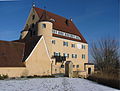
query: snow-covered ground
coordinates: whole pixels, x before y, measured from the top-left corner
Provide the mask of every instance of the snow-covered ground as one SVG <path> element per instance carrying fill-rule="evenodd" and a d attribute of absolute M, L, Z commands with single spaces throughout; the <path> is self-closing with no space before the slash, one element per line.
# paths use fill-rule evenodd
<path fill-rule="evenodd" d="M 0 91 L 120 91 L 106 86 L 100 85 L 96 83 L 83 79 L 77 78 L 34 78 L 34 79 L 18 80 L 0 80 Z"/>

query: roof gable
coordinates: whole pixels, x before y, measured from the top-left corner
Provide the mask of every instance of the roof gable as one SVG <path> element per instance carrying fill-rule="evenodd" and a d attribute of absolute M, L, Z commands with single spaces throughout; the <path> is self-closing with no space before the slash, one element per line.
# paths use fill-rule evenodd
<path fill-rule="evenodd" d="M 35 7 L 34 8 L 40 19 L 44 20 L 46 20 L 40 17 L 44 16 L 42 15 L 46 13 L 46 16 L 43 18 L 47 17 L 47 20 L 52 20 L 52 19 L 56 21 L 51 21 L 53 24 L 53 28 L 57 30 L 72 34 L 79 36 L 81 38 L 80 42 L 87 43 L 85 39 L 76 27 L 72 21 L 67 19 L 63 17 L 52 13 L 42 9 Z"/>

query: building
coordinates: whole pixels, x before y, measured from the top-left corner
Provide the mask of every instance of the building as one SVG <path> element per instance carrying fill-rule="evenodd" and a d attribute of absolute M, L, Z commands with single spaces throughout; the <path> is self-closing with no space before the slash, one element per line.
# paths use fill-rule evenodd
<path fill-rule="evenodd" d="M 91 73 L 94 72 L 94 65 L 89 63 L 88 62 L 88 43 L 76 27 L 73 22 L 72 19 L 67 19 L 63 17 L 33 6 L 31 10 L 23 30 L 21 31 L 21 35 L 19 40 L 12 41 L 8 42 L 9 41 L 0 41 L 0 74 L 6 74 L 10 77 L 24 76 L 31 75 L 49 75 L 54 74 L 65 73 L 65 65 L 66 61 L 71 61 L 73 64 L 73 71 L 79 71 L 81 75 L 86 75 Z"/>

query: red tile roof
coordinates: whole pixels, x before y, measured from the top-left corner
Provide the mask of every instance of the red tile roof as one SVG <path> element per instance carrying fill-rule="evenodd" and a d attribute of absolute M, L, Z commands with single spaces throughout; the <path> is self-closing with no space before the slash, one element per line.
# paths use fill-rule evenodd
<path fill-rule="evenodd" d="M 5 41 L 0 41 L 0 67 L 24 67 L 25 66 L 22 61 L 24 55 L 22 54 L 24 54 L 24 50 L 25 46 L 23 43 L 17 43 Z"/>
<path fill-rule="evenodd" d="M 22 61 L 25 61 L 28 57 L 38 42 L 40 40 L 41 36 L 33 36 L 28 39 L 15 40 L 14 42 L 18 42 L 26 44 L 25 45 L 24 54 L 23 53 L 24 57 Z"/>
<path fill-rule="evenodd" d="M 44 20 L 45 20 L 45 18 L 47 17 L 47 21 L 49 18 L 49 20 L 52 19 L 56 20 L 51 22 L 53 22 L 53 28 L 57 30 L 72 34 L 79 36 L 81 38 L 80 42 L 87 43 L 83 36 L 82 35 L 71 20 L 69 20 L 63 17 L 52 13 L 36 7 L 34 7 L 35 10 L 41 20 L 39 21 Z M 45 15 L 46 14 L 46 17 L 45 16 L 43 18 L 43 13 Z"/>
<path fill-rule="evenodd" d="M 28 57 L 38 42 L 40 40 L 41 36 L 34 36 L 29 39 L 25 39 L 12 41 L 0 41 L 0 67 L 25 67 L 24 63 L 23 63 Z"/>

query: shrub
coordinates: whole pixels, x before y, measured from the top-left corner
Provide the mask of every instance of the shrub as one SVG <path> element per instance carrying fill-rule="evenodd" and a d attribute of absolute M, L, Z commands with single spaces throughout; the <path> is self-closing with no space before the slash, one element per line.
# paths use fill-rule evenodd
<path fill-rule="evenodd" d="M 0 73 L 0 80 L 4 80 L 4 79 L 8 78 L 8 75 L 1 75 Z"/>
<path fill-rule="evenodd" d="M 88 77 L 87 79 L 97 82 L 101 84 L 109 86 L 115 88 L 120 89 L 120 83 L 119 74 L 113 74 L 100 72 L 98 73 L 96 73 L 89 76 Z"/>
<path fill-rule="evenodd" d="M 77 71 L 73 71 L 73 77 L 75 78 L 79 78 L 79 72 Z"/>
<path fill-rule="evenodd" d="M 50 75 L 43 76 L 35 75 L 33 76 L 21 76 L 21 78 L 54 78 L 56 76 Z"/>

